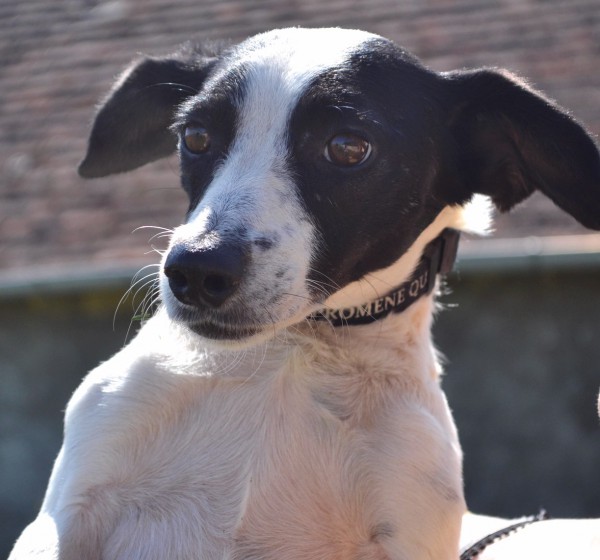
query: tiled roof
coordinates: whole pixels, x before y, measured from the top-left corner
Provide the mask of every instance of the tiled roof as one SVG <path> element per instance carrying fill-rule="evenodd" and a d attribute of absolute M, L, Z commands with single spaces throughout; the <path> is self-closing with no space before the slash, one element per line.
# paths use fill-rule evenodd
<path fill-rule="evenodd" d="M 75 168 L 83 154 L 94 107 L 123 66 L 138 52 L 164 54 L 189 38 L 226 39 L 236 40 L 269 28 L 293 25 L 359 27 L 385 35 L 410 49 L 437 70 L 476 66 L 505 66 L 522 75 L 572 111 L 596 135 L 600 134 L 600 7 L 598 0 L 488 0 L 458 0 L 450 3 L 442 0 L 177 0 L 32 0 L 0 3 L 0 272 L 25 267 L 51 266 L 59 269 L 85 263 L 108 266 L 157 260 L 146 253 L 153 230 L 133 230 L 146 225 L 172 227 L 180 222 L 186 207 L 185 195 L 178 189 L 177 166 L 174 158 L 156 163 L 129 174 L 91 181 L 79 180 Z M 500 221 L 497 236 L 582 233 L 581 227 L 541 197 L 533 197 L 522 209 Z"/>

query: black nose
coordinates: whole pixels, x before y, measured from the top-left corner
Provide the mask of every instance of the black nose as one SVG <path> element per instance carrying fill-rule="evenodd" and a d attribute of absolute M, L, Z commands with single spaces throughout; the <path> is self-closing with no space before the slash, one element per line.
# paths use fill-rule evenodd
<path fill-rule="evenodd" d="M 214 308 L 219 307 L 237 291 L 242 280 L 247 264 L 247 256 L 243 248 L 236 245 L 221 244 L 214 248 L 200 249 L 191 249 L 183 247 L 175 247 L 170 251 L 164 266 L 164 272 L 169 280 L 169 285 L 175 297 L 181 302 L 188 305 L 199 307 L 207 305 Z"/>

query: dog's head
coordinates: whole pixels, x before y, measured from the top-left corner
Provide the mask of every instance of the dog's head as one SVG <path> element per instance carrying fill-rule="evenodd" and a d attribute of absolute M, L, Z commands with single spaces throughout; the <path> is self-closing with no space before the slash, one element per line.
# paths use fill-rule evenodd
<path fill-rule="evenodd" d="M 600 158 L 596 146 L 582 128 L 554 104 L 507 73 L 486 69 L 467 72 L 432 73 L 412 56 L 386 39 L 360 31 L 333 29 L 287 29 L 260 34 L 230 49 L 212 53 L 191 46 L 171 57 L 138 59 L 120 78 L 97 115 L 80 173 L 89 178 L 130 170 L 179 149 L 182 185 L 191 201 L 186 223 L 175 230 L 161 273 L 162 297 L 170 315 L 204 337 L 222 340 L 252 339 L 299 321 L 352 285 L 399 262 L 425 231 L 450 225 L 439 219 L 445 210 L 466 204 L 476 192 L 487 195 L 504 212 L 538 189 L 586 226 L 600 230 Z"/>

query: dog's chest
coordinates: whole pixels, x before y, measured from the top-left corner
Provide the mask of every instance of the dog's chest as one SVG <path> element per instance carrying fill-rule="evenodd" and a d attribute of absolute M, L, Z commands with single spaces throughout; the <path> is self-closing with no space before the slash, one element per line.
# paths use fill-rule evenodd
<path fill-rule="evenodd" d="M 419 394 L 425 385 L 407 379 L 406 371 L 381 367 L 392 358 L 372 360 L 333 350 L 324 357 L 309 348 L 297 348 L 291 354 L 257 355 L 253 363 L 207 364 L 206 371 L 219 371 L 219 376 L 175 375 L 135 356 L 103 365 L 70 413 L 70 423 L 78 426 L 78 456 L 82 461 L 59 491 L 69 502 L 71 534 L 81 535 L 73 547 L 79 557 L 94 558 L 100 548 L 106 558 L 158 560 L 166 558 L 242 560 L 280 558 L 291 560 L 318 557 L 340 560 L 383 558 L 385 549 L 419 547 L 410 536 L 432 522 L 450 532 L 447 504 L 418 514 L 405 506 L 406 492 L 418 487 L 420 496 L 427 503 L 439 504 L 441 487 L 452 504 L 450 509 L 463 507 L 458 497 L 460 481 L 454 479 L 455 442 L 440 428 L 445 408 L 436 413 Z M 128 371 L 127 377 L 110 381 L 105 377 L 117 367 Z M 92 426 L 98 436 L 85 441 L 86 426 Z"/>
<path fill-rule="evenodd" d="M 136 558 L 143 549 L 145 558 L 266 558 L 276 549 L 286 548 L 286 559 L 322 553 L 331 558 L 351 558 L 388 529 L 362 512 L 367 500 L 364 479 L 369 469 L 368 431 L 348 418 L 352 397 L 345 397 L 333 383 L 325 387 L 288 372 L 247 379 L 188 380 L 181 385 L 145 394 L 131 391 L 131 399 L 119 398 L 119 405 L 127 409 L 122 432 L 113 432 L 112 478 L 86 491 L 89 506 L 102 516 L 108 507 L 117 521 L 106 539 L 107 557 Z M 335 543 L 347 542 L 343 555 Z"/>

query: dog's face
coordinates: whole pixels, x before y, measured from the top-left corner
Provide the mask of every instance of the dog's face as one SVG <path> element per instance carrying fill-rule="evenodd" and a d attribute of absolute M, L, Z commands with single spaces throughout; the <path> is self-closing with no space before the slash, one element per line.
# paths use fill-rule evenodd
<path fill-rule="evenodd" d="M 80 169 L 83 175 L 96 176 L 135 167 L 174 150 L 173 132 L 179 147 L 182 184 L 191 202 L 186 223 L 175 230 L 161 273 L 161 293 L 170 316 L 204 337 L 221 340 L 243 340 L 267 335 L 303 319 L 344 287 L 397 261 L 446 206 L 464 204 L 476 191 L 490 195 L 498 207 L 505 211 L 538 188 L 590 227 L 600 227 L 600 219 L 590 206 L 600 208 L 598 151 L 582 129 L 542 97 L 503 74 L 491 72 L 435 74 L 388 40 L 364 32 L 335 29 L 290 29 L 262 34 L 216 56 L 206 56 L 196 51 L 166 60 L 144 59 L 125 74 L 97 117 L 87 156 Z M 127 132 L 110 149 L 110 128 L 121 127 L 123 118 L 133 122 L 135 133 Z M 578 191 L 566 192 L 576 182 Z"/>
<path fill-rule="evenodd" d="M 335 30 L 290 30 L 249 39 L 218 62 L 200 91 L 180 108 L 175 126 L 179 139 L 182 182 L 191 202 L 187 223 L 176 230 L 165 262 L 162 288 L 164 300 L 173 317 L 185 320 L 197 333 L 213 338 L 234 338 L 266 331 L 301 320 L 339 288 L 397 260 L 444 205 L 432 196 L 436 150 L 423 131 L 435 108 L 416 82 L 433 79 L 396 47 L 366 33 Z M 412 99 L 396 100 L 389 80 L 413 82 Z"/>

